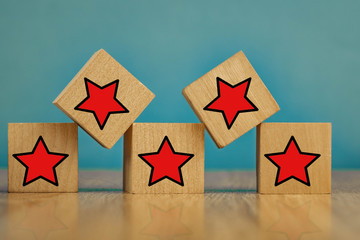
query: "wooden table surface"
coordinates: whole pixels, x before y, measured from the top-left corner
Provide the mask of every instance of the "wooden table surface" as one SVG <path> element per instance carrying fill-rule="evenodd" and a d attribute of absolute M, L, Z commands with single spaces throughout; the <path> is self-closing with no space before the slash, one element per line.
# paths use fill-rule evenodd
<path fill-rule="evenodd" d="M 254 172 L 207 172 L 205 179 L 206 194 L 181 194 L 169 195 L 123 194 L 122 189 L 122 173 L 107 171 L 79 171 L 79 193 L 45 194 L 8 194 L 6 170 L 0 170 L 0 239 L 121 239 L 234 239 L 342 239 L 360 239 L 360 172 L 351 171 L 343 172 L 333 172 L 333 193 L 329 195 L 260 195 L 255 192 L 256 180 Z"/>

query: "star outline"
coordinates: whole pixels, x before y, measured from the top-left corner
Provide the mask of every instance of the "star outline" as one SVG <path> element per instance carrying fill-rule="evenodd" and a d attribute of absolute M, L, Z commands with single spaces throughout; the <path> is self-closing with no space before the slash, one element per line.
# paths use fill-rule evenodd
<path fill-rule="evenodd" d="M 255 105 L 247 96 L 252 78 L 250 77 L 234 85 L 232 85 L 221 78 L 217 76 L 216 81 L 217 79 L 217 93 L 218 95 L 209 103 L 202 109 L 206 111 L 220 112 L 222 115 L 226 124 L 228 130 L 230 130 L 237 118 L 240 113 L 257 111 L 259 110 Z M 228 123 L 225 113 L 225 111 L 216 109 L 209 109 L 208 107 L 210 106 L 217 100 L 221 97 L 220 88 L 220 82 L 221 82 L 232 88 L 235 88 L 242 84 L 246 82 L 250 82 L 247 85 L 244 96 L 244 99 L 247 100 L 254 109 L 242 110 L 238 111 L 232 120 L 231 123 Z"/>
<path fill-rule="evenodd" d="M 81 101 L 78 105 L 74 107 L 74 110 L 86 112 L 91 113 L 93 114 L 100 129 L 101 130 L 103 130 L 111 114 L 122 113 L 129 113 L 129 110 L 116 98 L 117 92 L 118 91 L 119 79 L 117 79 L 103 86 L 102 87 L 89 79 L 85 77 L 84 78 L 85 86 L 87 95 L 86 98 Z M 78 108 L 90 98 L 89 88 L 87 83 L 89 83 L 95 86 L 100 89 L 104 89 L 115 83 L 116 84 L 113 99 L 125 110 L 121 111 L 112 111 L 108 112 L 103 124 L 100 123 L 100 121 L 97 116 L 95 111 L 91 110 L 83 109 Z"/>
<path fill-rule="evenodd" d="M 272 153 L 268 154 L 264 154 L 265 157 L 274 164 L 277 168 L 277 173 L 275 183 L 274 185 L 275 187 L 291 179 L 294 179 L 310 187 L 311 186 L 308 171 L 308 167 L 318 159 L 321 155 L 321 154 L 314 153 L 302 152 L 294 136 L 292 135 L 286 146 L 284 151 L 282 152 Z M 307 182 L 305 182 L 302 180 L 293 175 L 279 182 L 278 181 L 280 173 L 281 167 L 274 161 L 269 157 L 279 155 L 285 154 L 290 146 L 291 142 L 294 142 L 298 152 L 303 155 L 315 156 L 315 158 L 307 164 L 304 168 Z"/>
<path fill-rule="evenodd" d="M 35 181 L 39 179 L 42 179 L 49 183 L 50 183 L 56 186 L 59 186 L 58 180 L 55 168 L 65 160 L 69 155 L 70 154 L 58 153 L 54 152 L 50 152 L 42 136 L 40 135 L 34 147 L 31 152 L 28 152 L 15 154 L 11 155 L 26 168 L 23 182 L 23 186 L 26 186 Z M 30 155 L 34 154 L 40 142 L 41 141 L 47 153 L 50 154 L 62 156 L 64 157 L 56 164 L 52 167 L 55 180 L 55 182 L 53 182 L 50 180 L 42 176 L 41 175 L 33 179 L 28 182 L 26 182 L 27 177 L 29 169 L 29 167 L 17 156 L 24 155 Z"/>
<path fill-rule="evenodd" d="M 151 171 L 148 185 L 149 187 L 165 179 L 167 179 L 183 187 L 184 185 L 184 183 L 181 168 L 183 166 L 191 159 L 195 156 L 194 154 L 177 152 L 174 149 L 167 135 L 166 135 L 162 141 L 159 148 L 157 152 L 154 152 L 139 154 L 138 155 L 145 163 L 151 167 Z M 153 182 L 151 182 L 153 176 L 154 170 L 154 166 L 153 166 L 144 158 L 145 154 L 147 156 L 152 155 L 156 155 L 160 153 L 162 148 L 166 141 L 167 141 L 172 152 L 172 153 L 182 155 L 190 157 L 186 160 L 180 165 L 179 165 L 178 169 L 180 177 L 180 182 L 178 182 L 170 177 L 169 177 L 166 175 L 163 177 Z"/>

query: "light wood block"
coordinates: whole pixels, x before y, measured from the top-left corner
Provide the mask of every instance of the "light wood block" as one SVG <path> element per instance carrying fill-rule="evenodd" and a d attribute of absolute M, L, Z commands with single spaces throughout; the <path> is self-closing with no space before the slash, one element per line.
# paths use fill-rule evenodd
<path fill-rule="evenodd" d="M 78 144 L 77 125 L 74 123 L 8 123 L 8 192 L 78 192 Z"/>
<path fill-rule="evenodd" d="M 332 239 L 331 235 L 332 227 L 332 217 L 331 196 L 326 194 L 312 195 L 306 195 L 303 194 L 299 195 L 258 195 L 257 202 L 258 210 L 259 236 L 257 239 L 269 240 L 288 239 L 320 239 L 318 240 Z"/>
<path fill-rule="evenodd" d="M 125 134 L 124 141 L 124 191 L 132 193 L 204 193 L 204 125 L 200 123 L 134 123 Z"/>
<path fill-rule="evenodd" d="M 110 149 L 119 139 L 151 101 L 155 95 L 113 58 L 108 53 L 101 49 L 93 55 L 90 59 L 54 101 L 53 103 L 97 141 L 103 146 Z"/>
<path fill-rule="evenodd" d="M 310 194 L 331 193 L 331 123 L 262 123 L 257 128 L 257 189 L 259 193 L 270 194 Z"/>
<path fill-rule="evenodd" d="M 187 101 L 190 105 L 201 122 L 203 122 L 210 135 L 218 147 L 222 148 L 229 144 L 242 135 L 278 111 L 279 107 L 274 99 L 246 57 L 243 52 L 239 52 L 204 75 L 184 89 L 183 94 Z"/>

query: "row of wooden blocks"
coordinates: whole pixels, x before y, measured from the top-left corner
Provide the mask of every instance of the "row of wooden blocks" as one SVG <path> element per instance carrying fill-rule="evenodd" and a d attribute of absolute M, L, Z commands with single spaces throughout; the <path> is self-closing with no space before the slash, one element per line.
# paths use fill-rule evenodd
<path fill-rule="evenodd" d="M 331 193 L 331 125 L 327 123 L 261 123 L 280 109 L 278 105 L 243 53 L 239 52 L 185 88 L 182 93 L 202 123 L 134 123 L 135 120 L 153 99 L 155 95 L 106 52 L 101 50 L 94 54 L 81 70 L 55 100 L 54 104 L 76 123 L 10 123 L 8 127 L 8 192 L 78 192 L 78 158 L 77 125 L 82 128 L 104 147 L 111 148 L 124 134 L 124 190 L 131 193 L 204 193 L 204 132 L 206 128 L 218 147 L 224 147 L 257 125 L 257 171 L 258 193 Z M 247 161 L 250 159 L 243 159 L 239 153 L 238 161 Z"/>
<path fill-rule="evenodd" d="M 135 123 L 125 132 L 124 145 L 124 191 L 132 193 L 204 193 L 204 125 L 200 123 Z M 257 161 L 258 193 L 331 193 L 331 133 L 330 124 L 324 123 L 261 123 L 257 129 Z M 78 158 L 77 125 L 73 123 L 11 123 L 8 130 L 9 178 L 8 192 L 78 192 Z M 299 159 L 300 163 L 294 164 L 292 159 Z M 238 161 L 245 161 L 239 153 Z"/>

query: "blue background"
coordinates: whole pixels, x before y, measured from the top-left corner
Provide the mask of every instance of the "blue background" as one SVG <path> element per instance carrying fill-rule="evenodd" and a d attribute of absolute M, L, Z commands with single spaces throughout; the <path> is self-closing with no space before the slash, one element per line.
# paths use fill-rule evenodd
<path fill-rule="evenodd" d="M 225 0 L 179 1 L 121 1 L 117 0 L 109 1 L 64 1 L 1 1 L 0 6 L 0 154 L 0 167 L 7 167 L 7 122 L 71 122 L 52 102 L 95 51 L 102 47 L 157 95 L 136 122 L 199 122 L 181 94 L 183 88 L 238 51 L 243 50 L 282 109 L 267 121 L 312 122 L 333 122 L 333 168 L 360 168 L 359 60 L 360 48 L 360 6 L 359 1 L 275 1 L 229 1 Z M 251 130 L 224 149 L 218 149 L 207 134 L 206 138 L 206 169 L 255 169 L 255 130 Z M 122 168 L 122 139 L 110 150 L 103 148 L 84 132 L 79 129 L 79 168 Z"/>

